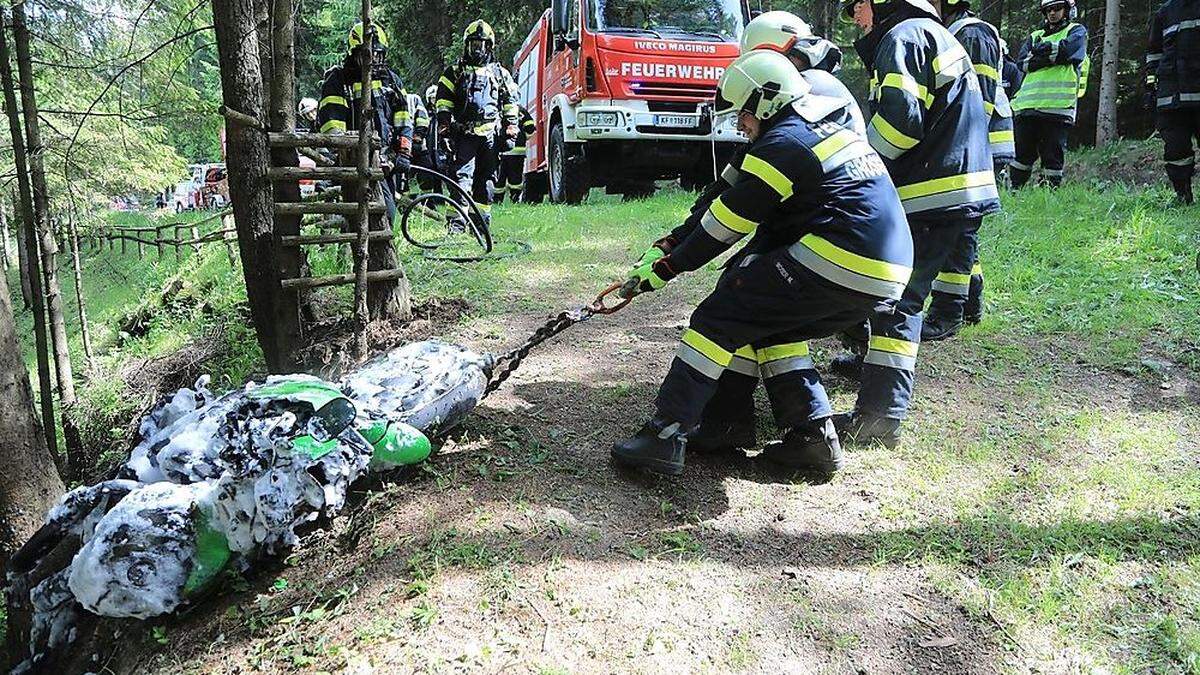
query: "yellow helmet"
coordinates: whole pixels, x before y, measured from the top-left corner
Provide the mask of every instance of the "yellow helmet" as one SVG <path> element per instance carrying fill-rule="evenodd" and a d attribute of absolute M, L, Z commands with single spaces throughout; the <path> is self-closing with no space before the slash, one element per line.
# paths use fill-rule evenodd
<path fill-rule="evenodd" d="M 780 53 L 760 48 L 741 55 L 728 67 L 719 82 L 714 109 L 715 114 L 722 115 L 745 111 L 762 120 L 769 120 L 782 110 L 807 95 L 811 88 L 789 60 Z"/>
<path fill-rule="evenodd" d="M 350 49 L 353 50 L 363 43 L 364 39 L 363 33 L 364 29 L 363 23 L 359 20 L 351 29 L 348 36 L 348 44 Z M 379 45 L 386 48 L 388 44 L 387 34 L 379 23 L 372 21 L 372 27 Z"/>
<path fill-rule="evenodd" d="M 463 37 L 464 42 L 474 39 L 482 39 L 490 45 L 494 46 L 495 42 L 495 33 L 492 27 L 485 21 L 480 19 L 469 24 L 465 31 Z"/>

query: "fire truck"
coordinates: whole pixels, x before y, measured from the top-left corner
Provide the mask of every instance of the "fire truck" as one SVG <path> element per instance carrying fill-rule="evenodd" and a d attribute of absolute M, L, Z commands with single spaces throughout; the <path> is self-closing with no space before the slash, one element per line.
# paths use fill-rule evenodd
<path fill-rule="evenodd" d="M 737 145 L 745 140 L 737 131 L 735 118 L 714 119 L 711 110 L 717 82 L 739 51 L 738 42 L 750 12 L 745 0 L 553 0 L 550 8 L 539 18 L 515 57 L 513 72 L 521 101 L 536 122 L 536 132 L 528 139 L 525 169 L 527 197 L 539 202 L 547 194 L 554 203 L 580 203 L 593 187 L 604 187 L 608 193 L 635 197 L 653 193 L 655 180 L 678 178 L 686 188 L 705 185 L 721 170 Z"/>

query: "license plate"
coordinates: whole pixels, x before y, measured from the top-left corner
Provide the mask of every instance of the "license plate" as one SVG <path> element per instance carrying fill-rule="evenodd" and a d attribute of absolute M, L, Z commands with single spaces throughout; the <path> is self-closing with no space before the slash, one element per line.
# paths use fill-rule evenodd
<path fill-rule="evenodd" d="M 699 126 L 699 117 L 690 115 L 654 115 L 654 125 L 659 127 L 682 128 L 695 128 Z"/>

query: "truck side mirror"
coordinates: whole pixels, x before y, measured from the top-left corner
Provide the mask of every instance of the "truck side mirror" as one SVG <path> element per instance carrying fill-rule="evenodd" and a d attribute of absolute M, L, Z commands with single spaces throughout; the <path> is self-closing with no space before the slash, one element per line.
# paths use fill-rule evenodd
<path fill-rule="evenodd" d="M 551 5 L 550 26 L 551 34 L 557 37 L 564 35 L 567 31 L 567 22 L 568 8 L 567 3 L 573 0 L 552 0 Z"/>

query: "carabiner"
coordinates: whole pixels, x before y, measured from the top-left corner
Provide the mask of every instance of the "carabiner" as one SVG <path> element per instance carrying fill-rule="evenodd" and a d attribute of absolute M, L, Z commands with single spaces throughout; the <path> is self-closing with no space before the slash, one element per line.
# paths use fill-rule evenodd
<path fill-rule="evenodd" d="M 589 307 L 590 311 L 595 314 L 605 315 L 612 314 L 623 308 L 631 302 L 632 298 L 623 298 L 619 303 L 609 306 L 605 306 L 605 298 L 622 287 L 623 282 L 617 282 L 608 287 L 595 298 Z"/>

